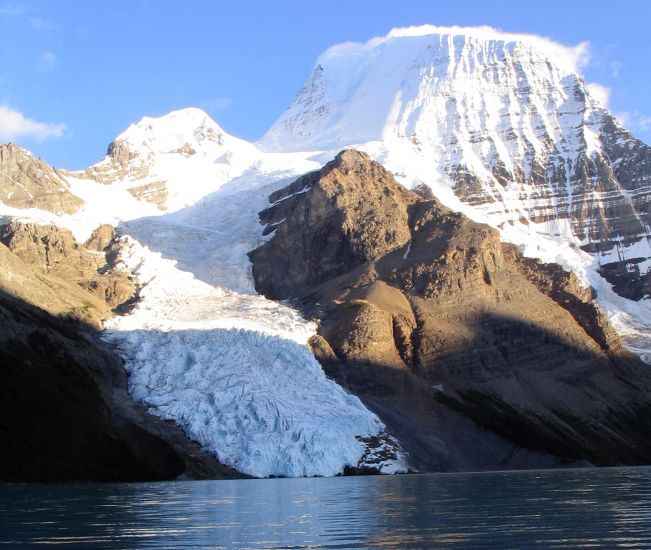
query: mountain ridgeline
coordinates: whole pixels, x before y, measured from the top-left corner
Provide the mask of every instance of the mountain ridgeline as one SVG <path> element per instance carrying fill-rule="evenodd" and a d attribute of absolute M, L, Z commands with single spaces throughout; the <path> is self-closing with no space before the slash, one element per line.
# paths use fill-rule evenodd
<path fill-rule="evenodd" d="M 319 171 L 307 175 L 269 197 L 274 205 L 260 214 L 272 238 L 250 254 L 257 290 L 273 299 L 291 299 L 319 322 L 319 331 L 310 344 L 327 373 L 360 398 L 394 431 L 421 469 L 450 469 L 465 461 L 473 467 L 513 467 L 537 461 L 523 450 L 554 456 L 561 462 L 585 460 L 598 465 L 645 463 L 651 451 L 651 424 L 643 420 L 651 411 L 647 393 L 651 387 L 651 371 L 638 358 L 626 350 L 600 310 L 592 304 L 592 290 L 580 287 L 573 275 L 555 266 L 524 258 L 514 246 L 501 243 L 498 232 L 400 186 L 386 170 L 363 153 L 346 150 Z M 473 438 L 484 448 L 474 458 L 463 453 Z M 481 434 L 472 422 L 494 436 Z M 467 428 L 459 432 L 459 424 L 465 421 Z"/>
<path fill-rule="evenodd" d="M 0 145 L 0 375 L 0 445 L 0 480 L 19 481 L 172 479 L 178 477 L 297 476 L 376 472 L 447 471 L 650 463 L 651 451 L 651 349 L 651 149 L 622 126 L 578 73 L 581 48 L 568 48 L 542 38 L 478 29 L 424 27 L 397 30 L 363 44 L 349 43 L 327 49 L 288 108 L 256 144 L 230 136 L 203 111 L 189 107 L 158 118 L 145 117 L 117 136 L 100 162 L 82 171 L 57 170 L 16 144 Z"/>

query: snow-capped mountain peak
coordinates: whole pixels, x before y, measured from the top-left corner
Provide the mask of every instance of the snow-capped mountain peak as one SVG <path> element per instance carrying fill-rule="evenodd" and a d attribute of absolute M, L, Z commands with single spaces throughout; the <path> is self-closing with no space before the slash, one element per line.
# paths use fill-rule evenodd
<path fill-rule="evenodd" d="M 160 117 L 143 117 L 139 122 L 132 124 L 109 145 L 106 157 L 83 173 L 73 175 L 92 178 L 103 183 L 126 185 L 131 194 L 140 199 L 154 204 L 164 210 L 175 210 L 194 203 L 207 194 L 218 189 L 224 182 L 239 175 L 259 159 L 260 153 L 255 145 L 227 134 L 204 110 L 196 108 L 184 108 Z"/>
<path fill-rule="evenodd" d="M 505 109 L 512 118 L 518 115 L 507 91 L 519 89 L 525 101 L 529 89 L 541 96 L 534 105 L 545 123 L 545 113 L 556 108 L 566 100 L 576 83 L 581 82 L 577 72 L 587 55 L 587 45 L 583 43 L 571 48 L 540 37 L 505 33 L 486 27 L 471 28 L 423 26 L 392 30 L 387 36 L 372 39 L 365 43 L 347 43 L 332 47 L 319 57 L 313 73 L 287 110 L 259 142 L 267 150 L 298 150 L 339 148 L 350 144 L 401 137 L 418 137 L 422 134 L 434 141 L 440 140 L 441 126 L 451 124 L 455 115 L 447 100 L 456 99 L 466 111 L 472 109 L 479 118 L 464 129 L 470 132 L 480 125 L 482 111 L 494 115 L 491 123 L 498 124 L 501 109 Z M 552 91 L 552 98 L 544 97 L 547 91 Z"/>
<path fill-rule="evenodd" d="M 503 33 L 487 27 L 472 28 L 423 26 L 396 30 L 364 43 L 347 43 L 332 47 L 319 57 L 314 71 L 291 104 L 258 143 L 262 149 L 272 151 L 340 150 L 349 146 L 364 149 L 394 172 L 406 186 L 429 185 L 438 197 L 476 219 L 498 227 L 515 226 L 528 232 L 558 235 L 589 252 L 598 253 L 602 265 L 634 260 L 643 274 L 651 267 L 651 238 L 648 205 L 641 199 L 651 186 L 651 177 L 640 172 L 651 157 L 651 150 L 625 130 L 605 108 L 603 86 L 587 85 L 579 72 L 587 57 L 587 43 L 567 47 L 537 36 Z"/>
<path fill-rule="evenodd" d="M 199 152 L 207 154 L 221 148 L 229 141 L 236 139 L 226 133 L 207 113 L 197 108 L 187 108 L 174 111 L 160 117 L 144 117 L 138 122 L 131 125 L 114 140 L 127 144 L 132 153 L 143 155 L 150 153 L 176 153 L 191 155 Z"/>

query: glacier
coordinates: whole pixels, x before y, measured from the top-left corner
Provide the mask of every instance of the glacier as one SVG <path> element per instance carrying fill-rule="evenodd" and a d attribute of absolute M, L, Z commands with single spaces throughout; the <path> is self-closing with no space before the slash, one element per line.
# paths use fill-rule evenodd
<path fill-rule="evenodd" d="M 363 440 L 381 434 L 391 457 L 378 466 L 382 472 L 407 471 L 408 460 L 377 417 L 325 375 L 306 344 L 317 328 L 289 305 L 267 300 L 254 291 L 247 254 L 264 240 L 257 213 L 267 207 L 269 194 L 332 159 L 340 149 L 354 147 L 369 153 L 410 189 L 425 184 L 446 206 L 499 229 L 504 240 L 517 244 L 526 255 L 561 264 L 597 290 L 600 303 L 629 348 L 651 363 L 651 300 L 631 301 L 617 295 L 598 272 L 599 265 L 619 252 L 617 248 L 596 256 L 580 249 L 590 239 L 580 235 L 570 215 L 575 188 L 568 173 L 560 189 L 545 189 L 531 179 L 538 163 L 552 153 L 562 171 L 581 154 L 598 155 L 603 147 L 598 137 L 606 111 L 578 74 L 587 46 L 566 47 L 538 37 L 507 34 L 488 29 L 425 27 L 399 29 L 363 44 L 350 43 L 331 48 L 318 59 L 312 75 L 286 111 L 259 142 L 252 144 L 229 135 L 203 111 L 189 107 L 158 118 L 145 117 L 117 137 L 104 160 L 84 171 L 60 173 L 85 204 L 77 214 L 60 216 L 37 210 L 17 210 L 0 204 L 0 216 L 67 227 L 83 242 L 100 223 L 110 223 L 120 229 L 122 265 L 139 279 L 139 301 L 131 311 L 108 322 L 105 336 L 125 359 L 131 394 L 154 414 L 174 421 L 225 464 L 257 477 L 335 475 L 374 453 Z M 452 175 L 462 165 L 480 181 L 475 191 L 460 197 Z M 519 174 L 522 181 L 497 182 L 499 173 Z M 137 194 L 143 188 L 160 192 L 153 202 Z M 650 256 L 648 241 L 641 240 L 634 253 Z M 594 189 L 594 202 L 604 201 L 605 194 Z"/>

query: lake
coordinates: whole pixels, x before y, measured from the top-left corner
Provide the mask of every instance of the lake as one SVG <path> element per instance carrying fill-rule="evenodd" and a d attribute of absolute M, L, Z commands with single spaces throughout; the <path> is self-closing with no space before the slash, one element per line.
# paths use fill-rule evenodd
<path fill-rule="evenodd" d="M 133 548 L 179 546 L 221 548 L 545 548 L 651 548 L 651 467 L 389 476 L 117 484 L 55 485 L 0 485 L 0 545 L 28 544 Z"/>

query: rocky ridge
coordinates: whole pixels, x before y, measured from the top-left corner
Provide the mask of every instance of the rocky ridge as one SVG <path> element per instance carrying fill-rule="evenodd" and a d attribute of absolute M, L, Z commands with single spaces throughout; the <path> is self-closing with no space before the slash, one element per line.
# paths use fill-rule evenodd
<path fill-rule="evenodd" d="M 83 200 L 71 193 L 67 181 L 53 168 L 24 149 L 12 143 L 0 145 L 0 201 L 9 206 L 17 208 L 35 208 L 53 213 L 58 215 L 75 213 L 83 204 Z"/>
<path fill-rule="evenodd" d="M 111 311 L 134 298 L 136 288 L 128 273 L 117 267 L 118 247 L 115 236 L 115 230 L 110 224 L 97 227 L 85 244 L 79 244 L 69 230 L 51 225 L 43 225 L 13 221 L 8 224 L 0 227 L 0 242 L 22 261 L 37 269 L 45 276 L 76 285 L 90 294 L 95 300 L 86 300 L 87 306 L 72 306 L 67 313 L 100 328 L 103 320 L 111 316 Z M 64 313 L 58 309 L 57 313 Z M 38 300 L 32 303 L 39 304 Z"/>
<path fill-rule="evenodd" d="M 501 243 L 497 231 L 400 187 L 389 173 L 363 153 L 345 150 L 320 171 L 308 174 L 270 197 L 271 207 L 260 214 L 270 240 L 250 253 L 257 290 L 273 299 L 292 299 L 320 323 L 319 334 L 312 341 L 314 352 L 328 374 L 364 401 L 398 436 L 416 466 L 424 469 L 491 468 L 585 460 L 598 465 L 645 463 L 651 450 L 651 428 L 643 419 L 651 409 L 648 397 L 651 381 L 647 367 L 622 347 L 619 338 L 592 300 L 594 291 L 580 287 L 574 276 L 555 266 L 524 258 L 514 246 Z M 476 459 L 468 454 L 474 440 Z"/>
<path fill-rule="evenodd" d="M 534 37 L 511 35 L 488 29 L 423 27 L 397 30 L 363 44 L 347 44 L 331 48 L 320 57 L 310 78 L 287 109 L 259 143 L 263 149 L 289 151 L 336 149 L 353 146 L 372 151 L 375 158 L 396 172 L 409 187 L 425 181 L 441 197 L 440 190 L 452 189 L 458 198 L 497 227 L 522 226 L 541 234 L 559 235 L 594 255 L 603 274 L 626 297 L 638 300 L 651 293 L 648 274 L 651 268 L 651 149 L 627 131 L 595 96 L 578 71 L 577 64 L 563 62 L 580 56 L 580 48 L 571 49 Z"/>

